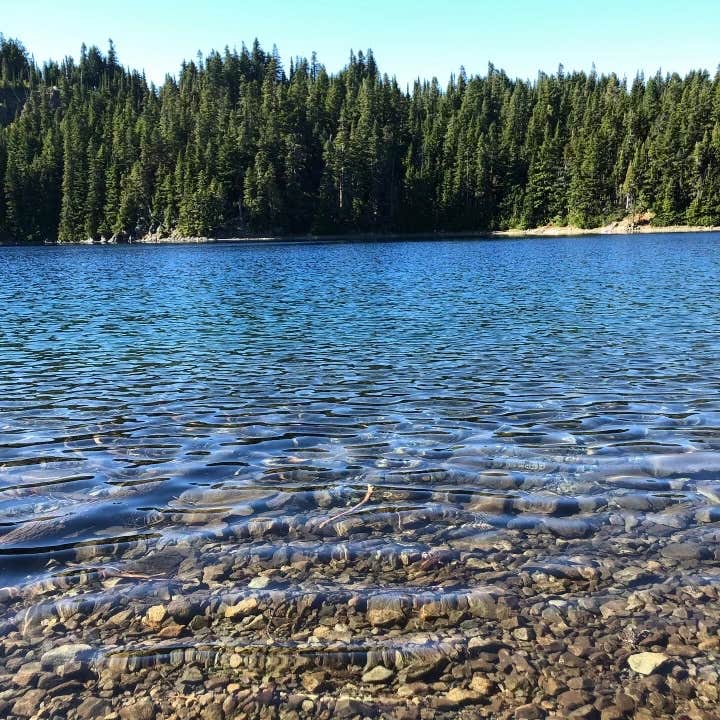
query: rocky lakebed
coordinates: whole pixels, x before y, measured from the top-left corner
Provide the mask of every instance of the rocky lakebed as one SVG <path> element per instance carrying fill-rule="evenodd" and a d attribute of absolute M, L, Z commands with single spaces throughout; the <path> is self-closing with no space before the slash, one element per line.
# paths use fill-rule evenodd
<path fill-rule="evenodd" d="M 602 501 L 590 493 L 573 501 L 527 491 L 512 473 L 488 469 L 477 474 L 487 494 L 448 490 L 413 494 L 390 485 L 276 493 L 248 502 L 246 490 L 209 490 L 181 499 L 186 507 L 172 518 L 183 530 L 105 546 L 76 547 L 74 561 L 34 583 L 0 589 L 0 716 L 17 718 L 225 719 L 242 718 L 540 718 L 684 718 L 710 720 L 719 717 L 720 627 L 720 536 L 715 509 L 675 507 L 684 482 L 664 480 L 662 466 L 653 480 L 618 479 L 616 494 Z M 705 497 L 720 490 L 703 487 Z M 432 479 L 419 473 L 414 483 Z"/>

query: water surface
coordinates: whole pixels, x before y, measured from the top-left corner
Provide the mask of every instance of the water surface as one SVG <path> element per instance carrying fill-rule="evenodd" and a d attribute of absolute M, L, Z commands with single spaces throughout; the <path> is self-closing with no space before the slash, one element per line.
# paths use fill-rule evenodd
<path fill-rule="evenodd" d="M 172 647 L 204 647 L 216 661 L 228 647 L 305 648 L 320 656 L 344 651 L 343 667 L 379 648 L 427 649 L 442 639 L 416 634 L 443 627 L 446 638 L 462 639 L 464 616 L 428 612 L 436 601 L 461 610 L 483 589 L 497 599 L 512 587 L 507 575 L 527 577 L 527 597 L 555 576 L 606 596 L 626 568 L 661 559 L 639 582 L 718 583 L 713 543 L 720 515 L 720 265 L 717 234 L 469 241 L 0 248 L 0 586 L 6 586 L 0 617 L 14 629 L 30 610 L 43 622 L 58 612 L 65 621 L 50 643 L 86 641 L 98 661 L 120 655 L 173 664 L 151 621 L 124 639 L 86 634 L 81 621 L 101 623 L 127 607 L 140 617 L 152 606 L 190 597 L 209 624 L 200 635 L 179 631 Z M 303 611 L 320 603 L 339 614 L 325 635 L 303 625 Z M 683 566 L 663 559 L 664 547 L 696 542 L 702 549 Z M 232 628 L 224 624 L 224 611 L 245 599 L 261 609 Z M 396 609 L 395 620 L 370 616 L 375 607 Z M 353 615 L 352 606 L 367 614 L 366 626 Z M 573 600 L 577 586 L 558 588 Z"/>

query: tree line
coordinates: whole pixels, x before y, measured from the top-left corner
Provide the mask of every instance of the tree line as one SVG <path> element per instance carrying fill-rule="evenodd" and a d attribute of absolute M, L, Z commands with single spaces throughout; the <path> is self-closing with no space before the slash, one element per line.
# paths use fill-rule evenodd
<path fill-rule="evenodd" d="M 468 77 L 463 69 L 443 88 L 436 79 L 416 82 L 405 90 L 378 68 L 372 51 L 353 53 L 342 71 L 330 75 L 316 57 L 292 59 L 286 68 L 276 48 L 268 53 L 257 43 L 183 63 L 179 72 L 156 87 L 139 72 L 120 66 L 112 41 L 106 52 L 83 46 L 79 59 L 36 64 L 19 41 L 0 37 L 0 239 L 11 242 L 66 241 L 159 234 L 206 235 L 218 232 L 316 233 L 477 231 L 554 224 L 593 227 L 625 216 L 629 210 L 652 212 L 656 224 L 720 225 L 720 75 L 695 70 L 683 78 L 675 74 L 636 77 L 630 84 L 614 75 L 574 72 L 540 73 L 533 82 L 512 78 L 490 65 L 486 75 Z"/>

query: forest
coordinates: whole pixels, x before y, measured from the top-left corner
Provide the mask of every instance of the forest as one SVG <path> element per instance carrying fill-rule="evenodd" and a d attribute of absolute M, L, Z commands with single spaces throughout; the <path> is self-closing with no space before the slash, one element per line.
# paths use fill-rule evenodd
<path fill-rule="evenodd" d="M 79 58 L 36 64 L 20 41 L 0 36 L 0 241 L 15 243 L 137 239 L 147 236 L 236 236 L 257 234 L 436 233 L 534 227 L 549 224 L 595 227 L 635 212 L 648 211 L 654 224 L 720 225 L 720 72 L 697 71 L 626 79 L 589 72 L 540 74 L 533 80 L 513 79 L 491 65 L 484 76 L 468 76 L 462 68 L 444 87 L 435 79 L 417 81 L 405 90 L 378 67 L 372 51 L 352 53 L 343 70 L 331 75 L 317 59 L 294 58 L 286 65 L 275 47 L 268 53 L 256 41 L 250 49 L 215 51 L 185 63 L 158 88 L 139 72 L 121 66 L 112 40 L 106 52 L 83 45 Z"/>

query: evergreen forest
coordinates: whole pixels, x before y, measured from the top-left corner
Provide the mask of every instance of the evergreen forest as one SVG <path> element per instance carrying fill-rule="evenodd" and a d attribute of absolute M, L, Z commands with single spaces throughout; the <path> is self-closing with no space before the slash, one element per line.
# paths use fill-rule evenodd
<path fill-rule="evenodd" d="M 37 65 L 20 41 L 0 37 L 0 242 L 84 241 L 99 238 L 136 239 L 150 234 L 191 236 L 256 234 L 435 233 L 534 227 L 550 223 L 592 228 L 644 210 L 656 225 L 720 225 L 720 75 L 701 71 L 626 79 L 589 72 L 540 74 L 532 81 L 513 79 L 491 65 L 484 76 L 468 76 L 463 69 L 443 87 L 436 79 L 418 81 L 406 89 L 380 70 L 371 51 L 351 53 L 347 66 L 333 75 L 314 57 L 284 64 L 276 48 L 267 53 L 256 40 L 252 47 L 200 55 L 156 87 L 140 73 L 122 66 L 111 41 L 106 52 L 83 46 L 79 58 Z"/>

